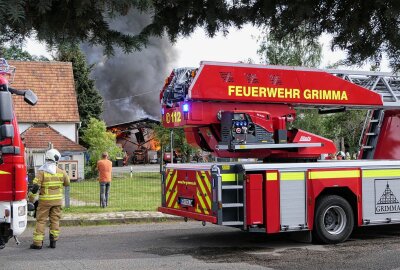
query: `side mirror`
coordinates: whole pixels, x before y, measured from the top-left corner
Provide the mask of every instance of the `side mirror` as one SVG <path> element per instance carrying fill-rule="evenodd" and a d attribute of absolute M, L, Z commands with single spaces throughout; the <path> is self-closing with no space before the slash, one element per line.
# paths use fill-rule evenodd
<path fill-rule="evenodd" d="M 3 91 L 0 91 L 0 122 L 10 122 L 13 118 L 13 108 L 12 104 L 13 104 L 12 100 L 11 93 Z"/>
<path fill-rule="evenodd" d="M 26 90 L 24 94 L 24 101 L 30 105 L 35 106 L 38 100 L 38 99 L 36 95 L 33 91 L 29 90 Z"/>

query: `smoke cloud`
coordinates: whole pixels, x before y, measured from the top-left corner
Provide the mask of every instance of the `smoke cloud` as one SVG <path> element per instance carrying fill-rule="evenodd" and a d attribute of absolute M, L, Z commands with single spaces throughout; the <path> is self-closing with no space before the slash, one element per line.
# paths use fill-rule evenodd
<path fill-rule="evenodd" d="M 115 47 L 115 52 L 114 56 L 108 58 L 103 55 L 103 48 L 84 44 L 82 48 L 86 55 L 89 64 L 95 64 L 92 75 L 96 85 L 104 99 L 104 107 L 103 118 L 108 125 L 113 125 L 137 120 L 147 117 L 155 119 L 160 119 L 160 114 L 159 93 L 164 83 L 165 78 L 169 75 L 172 69 L 176 53 L 172 45 L 166 37 L 161 38 L 151 38 L 146 47 L 141 51 L 134 52 L 130 54 L 126 54 L 119 48 Z M 113 19 L 110 22 L 110 28 L 129 34 L 137 34 L 147 25 L 151 22 L 150 16 L 136 11 L 132 11 L 126 16 Z"/>

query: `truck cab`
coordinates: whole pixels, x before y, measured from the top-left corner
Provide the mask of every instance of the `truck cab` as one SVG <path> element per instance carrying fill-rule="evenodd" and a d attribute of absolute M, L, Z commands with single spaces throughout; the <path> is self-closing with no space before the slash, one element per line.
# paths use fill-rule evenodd
<path fill-rule="evenodd" d="M 9 80 L 14 77 L 15 68 L 9 66 L 6 60 L 0 58 L 0 248 L 3 248 L 10 238 L 19 236 L 26 229 L 27 223 L 27 203 L 26 199 L 27 189 L 27 176 L 24 152 L 24 145 L 20 136 L 17 120 L 14 112 L 12 94 L 24 96 L 24 100 L 31 105 L 35 105 L 38 99 L 31 90 L 18 90 L 14 89 L 9 86 Z"/>

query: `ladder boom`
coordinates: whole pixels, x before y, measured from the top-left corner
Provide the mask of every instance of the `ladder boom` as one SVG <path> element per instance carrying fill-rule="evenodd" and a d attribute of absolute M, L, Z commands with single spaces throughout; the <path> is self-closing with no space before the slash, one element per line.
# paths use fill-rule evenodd
<path fill-rule="evenodd" d="M 365 108 L 372 109 L 381 108 L 400 109 L 400 75 L 384 72 L 362 71 L 352 71 L 282 66 L 256 65 L 252 64 L 213 62 L 201 62 L 200 68 L 196 69 L 192 68 L 186 73 L 179 69 L 179 76 L 174 85 L 165 85 L 164 90 L 170 94 L 164 94 L 163 102 L 167 103 L 165 97 L 174 97 L 178 101 L 188 100 L 201 101 L 215 101 L 288 104 L 297 107 L 335 107 L 342 106 L 348 108 Z"/>

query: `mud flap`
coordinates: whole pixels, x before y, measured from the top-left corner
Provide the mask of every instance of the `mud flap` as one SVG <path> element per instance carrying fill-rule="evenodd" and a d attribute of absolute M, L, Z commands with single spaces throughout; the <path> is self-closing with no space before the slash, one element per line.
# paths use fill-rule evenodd
<path fill-rule="evenodd" d="M 10 227 L 10 224 L 8 223 L 0 223 L 0 249 L 4 248 L 5 245 L 8 241 L 13 236 L 13 232 Z"/>
<path fill-rule="evenodd" d="M 309 230 L 305 231 L 301 231 L 289 232 L 285 233 L 289 239 L 297 242 L 304 243 L 312 243 L 312 235 L 311 231 L 307 231 Z"/>

